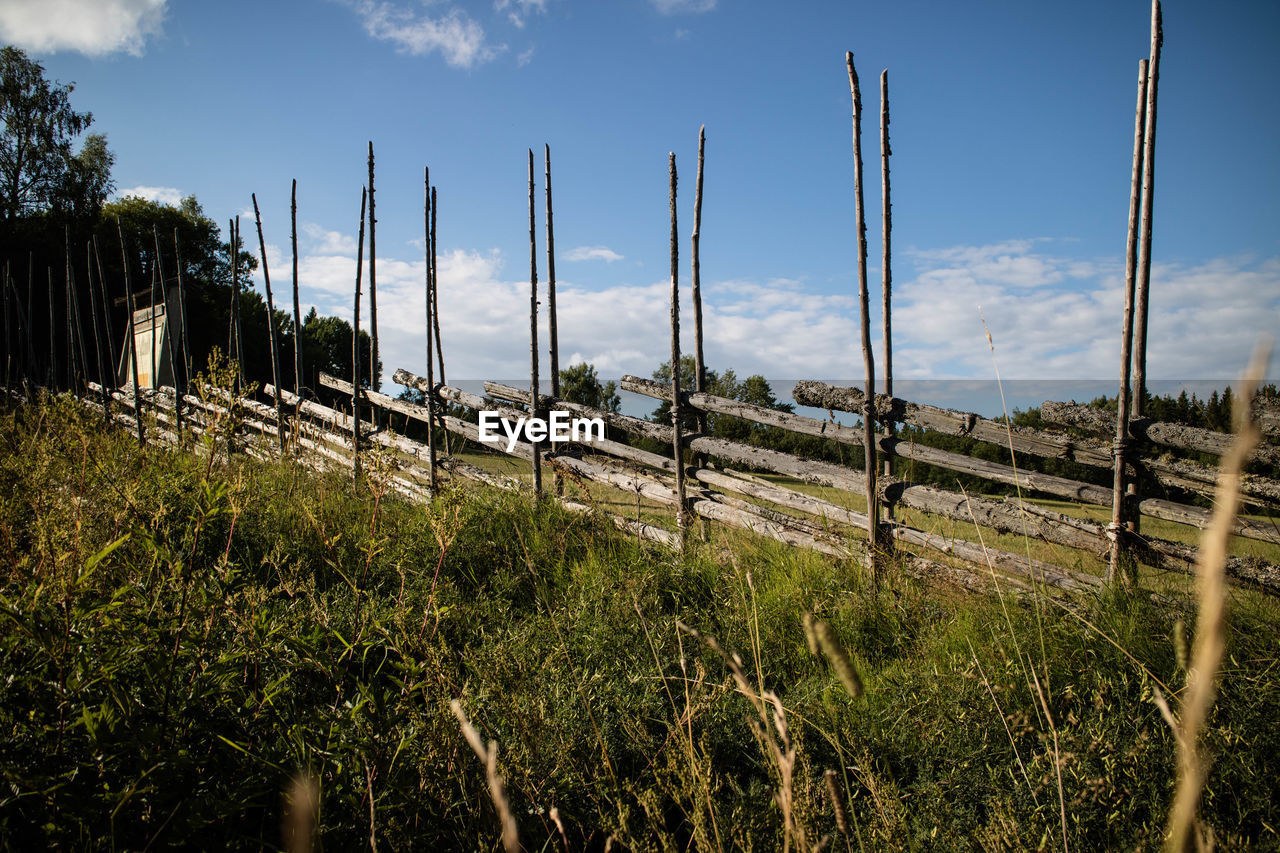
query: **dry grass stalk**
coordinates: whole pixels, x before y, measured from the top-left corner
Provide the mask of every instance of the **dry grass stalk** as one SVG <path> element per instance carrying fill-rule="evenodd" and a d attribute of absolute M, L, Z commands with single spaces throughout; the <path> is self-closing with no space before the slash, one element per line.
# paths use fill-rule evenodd
<path fill-rule="evenodd" d="M 319 810 L 319 789 L 316 780 L 308 773 L 299 773 L 293 779 L 283 797 L 281 826 L 283 847 L 289 853 L 310 853 Z"/>
<path fill-rule="evenodd" d="M 569 844 L 567 834 L 557 806 L 550 809 L 549 815 L 560 835 L 564 846 L 565 853 L 569 853 Z"/>
<path fill-rule="evenodd" d="M 817 643 L 828 659 L 838 679 L 849 695 L 856 699 L 863 694 L 863 686 L 859 676 L 843 647 L 839 644 L 827 623 L 817 620 L 812 627 Z"/>
<path fill-rule="evenodd" d="M 737 655 L 726 652 L 713 637 L 705 636 L 681 622 L 677 622 L 678 629 L 691 636 L 702 641 L 725 661 L 738 690 L 752 705 L 759 717 L 748 722 L 779 776 L 779 785 L 774 797 L 782 813 L 784 826 L 784 852 L 790 850 L 793 838 L 799 850 L 808 850 L 804 828 L 796 819 L 794 809 L 793 777 L 796 759 L 796 748 L 791 740 L 783 704 L 775 693 L 752 687 L 745 675 L 741 658 Z"/>
<path fill-rule="evenodd" d="M 815 628 L 815 622 L 813 614 L 807 611 L 802 614 L 802 623 L 805 635 L 806 643 L 811 656 L 817 657 L 819 653 Z"/>
<path fill-rule="evenodd" d="M 832 768 L 825 771 L 824 776 L 832 806 L 837 826 L 840 832 L 846 836 L 850 834 L 847 809 L 839 785 L 838 774 Z"/>
<path fill-rule="evenodd" d="M 1165 841 L 1165 851 L 1205 849 L 1212 844 L 1196 827 L 1199 800 L 1207 775 L 1207 764 L 1198 747 L 1198 740 L 1216 696 L 1216 676 L 1225 651 L 1226 629 L 1225 617 L 1226 591 L 1224 570 L 1232 524 L 1239 508 L 1241 474 L 1251 452 L 1261 440 L 1261 431 L 1253 415 L 1251 402 L 1264 375 L 1270 346 L 1259 347 L 1247 372 L 1239 400 L 1249 402 L 1235 406 L 1236 439 L 1222 460 L 1211 523 L 1202 536 L 1197 567 L 1199 612 L 1187 675 L 1188 680 L 1179 723 L 1176 727 L 1179 773 Z"/>
<path fill-rule="evenodd" d="M 503 846 L 507 853 L 518 853 L 520 849 L 516 824 L 506 797 L 502 780 L 496 770 L 497 743 L 492 740 L 486 747 L 478 732 L 470 723 L 459 701 L 455 699 L 450 701 L 450 709 L 459 722 L 464 737 L 485 766 L 487 784 L 501 824 Z"/>
<path fill-rule="evenodd" d="M 1034 681 L 1035 689 L 1051 731 L 1054 754 L 1054 763 L 1059 797 L 1061 826 L 1063 837 L 1063 853 L 1069 849 L 1068 840 L 1064 790 L 1061 773 L 1062 761 L 1060 756 L 1057 732 L 1055 724 L 1038 677 L 1033 666 L 1030 670 Z"/>

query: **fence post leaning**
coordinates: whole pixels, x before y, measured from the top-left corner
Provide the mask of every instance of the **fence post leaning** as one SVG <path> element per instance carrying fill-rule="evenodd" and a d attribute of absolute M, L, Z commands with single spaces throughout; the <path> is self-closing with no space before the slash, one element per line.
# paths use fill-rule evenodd
<path fill-rule="evenodd" d="M 127 335 L 132 373 L 135 419 L 139 444 L 146 444 L 142 416 L 141 390 L 139 385 L 135 321 L 135 305 L 129 267 L 128 255 L 121 222 L 117 215 L 117 230 L 121 248 L 123 272 L 126 295 L 126 305 L 128 313 Z"/>
<path fill-rule="evenodd" d="M 232 232 L 230 253 L 231 257 L 232 287 L 231 338 L 229 350 L 233 344 L 236 353 L 237 375 L 236 391 L 243 387 L 245 380 L 245 365 L 242 330 L 240 316 L 241 305 L 238 272 L 241 240 L 238 215 L 230 226 Z"/>
<path fill-rule="evenodd" d="M 375 165 L 373 145 L 371 139 L 368 144 L 368 217 L 369 239 L 369 275 L 370 333 L 369 389 L 376 390 L 377 385 L 376 379 L 379 355 L 376 289 L 376 227 L 374 179 Z M 377 407 L 371 407 L 371 415 L 375 426 L 379 425 L 380 414 Z"/>
<path fill-rule="evenodd" d="M 353 357 L 352 380 L 352 451 L 353 485 L 358 487 L 361 470 L 359 457 L 360 441 L 360 382 L 362 377 L 359 336 L 360 330 L 360 310 L 363 261 L 363 254 L 367 192 L 366 188 L 362 187 L 358 236 L 355 292 L 353 314 Z"/>
<path fill-rule="evenodd" d="M 528 149 L 529 208 L 530 262 L 530 343 L 531 390 L 530 411 L 532 417 L 537 418 L 539 395 L 539 363 L 537 345 L 537 261 L 535 223 L 535 188 L 533 151 Z M 541 496 L 542 489 L 541 476 L 541 449 L 539 440 L 532 440 L 532 468 L 533 488 L 535 497 Z"/>
<path fill-rule="evenodd" d="M 560 399 L 558 338 L 558 323 L 557 316 L 553 213 L 550 151 L 549 144 L 544 143 L 546 218 L 548 313 L 550 393 L 553 398 Z M 561 495 L 564 488 L 557 469 L 552 468 L 553 490 L 556 495 Z"/>
<path fill-rule="evenodd" d="M 1134 396 L 1133 413 L 1135 417 L 1142 417 L 1144 413 L 1146 390 L 1146 360 L 1148 313 L 1151 259 L 1156 121 L 1160 55 L 1163 38 L 1160 1 L 1153 0 L 1151 14 L 1151 39 L 1147 78 L 1142 167 L 1143 171 L 1142 200 L 1141 241 L 1139 245 L 1137 283 L 1135 301 L 1134 362 Z"/>
<path fill-rule="evenodd" d="M 304 369 L 302 351 L 302 322 L 300 312 L 298 260 L 297 225 L 296 179 L 293 179 L 291 190 L 291 233 L 294 330 L 294 367 L 295 385 L 294 392 L 300 399 L 303 395 L 303 381 Z"/>
<path fill-rule="evenodd" d="M 57 338 L 53 284 L 51 268 L 47 267 L 47 297 L 49 312 L 49 342 L 48 383 L 51 389 L 56 390 L 57 386 Z"/>
<path fill-rule="evenodd" d="M 424 244 L 425 266 L 425 310 L 427 381 L 426 404 L 428 412 L 426 427 L 429 458 L 429 482 L 432 495 L 436 495 L 438 491 L 436 466 L 437 460 L 434 437 L 435 407 L 436 398 L 434 382 L 433 335 L 433 296 L 431 250 L 431 192 L 429 176 L 429 167 L 424 167 Z"/>
<path fill-rule="evenodd" d="M 181 343 L 183 370 L 183 396 L 186 395 L 190 383 L 192 363 L 186 299 L 178 230 L 175 226 L 174 233 L 175 260 L 178 295 L 178 308 L 177 319 L 179 323 L 181 332 Z"/>
<path fill-rule="evenodd" d="M 687 525 L 687 504 L 683 453 L 684 447 L 681 418 L 680 348 L 678 266 L 677 197 L 677 171 L 675 154 L 670 152 L 669 159 L 670 255 L 670 275 L 671 369 L 672 393 L 671 403 L 672 435 L 676 480 L 677 506 L 677 523 L 680 548 L 685 548 Z"/>
<path fill-rule="evenodd" d="M 1137 106 L 1136 110 L 1126 251 L 1125 290 L 1121 345 L 1120 381 L 1118 391 L 1116 428 L 1113 449 L 1113 492 L 1112 519 L 1107 531 L 1110 539 L 1109 559 L 1105 577 L 1107 584 L 1114 582 L 1122 573 L 1121 568 L 1126 556 L 1124 523 L 1128 514 L 1125 510 L 1126 458 L 1131 442 L 1129 431 L 1132 350 L 1134 327 L 1134 307 L 1142 174 L 1146 91 L 1148 83 L 1148 61 L 1144 59 L 1139 61 Z"/>
<path fill-rule="evenodd" d="M 153 260 L 151 271 L 150 310 L 149 324 L 150 332 L 150 341 L 149 345 L 151 365 L 151 387 L 157 391 L 160 387 L 156 334 L 156 320 L 157 290 L 159 286 L 158 277 L 158 269 L 159 261 L 158 257 Z"/>
<path fill-rule="evenodd" d="M 440 370 L 440 385 L 447 384 L 443 354 L 439 304 L 439 284 L 437 254 L 438 197 L 437 188 L 433 186 L 430 193 L 430 233 L 429 244 L 430 256 L 429 265 L 431 285 L 432 315 L 436 353 Z M 451 456 L 449 431 L 442 428 L 445 452 L 447 456 Z"/>
<path fill-rule="evenodd" d="M 102 342 L 102 333 L 99 320 L 100 305 L 94 285 L 92 249 L 90 244 L 86 242 L 86 276 L 94 336 L 95 358 L 98 368 L 98 376 L 105 415 L 109 418 L 109 388 L 106 377 L 107 361 L 103 353 Z"/>
<path fill-rule="evenodd" d="M 178 359 L 179 355 L 175 338 L 177 327 L 174 321 L 174 312 L 170 310 L 167 286 L 164 279 L 161 248 L 157 228 L 153 223 L 153 237 L 156 254 L 156 269 L 160 284 L 165 314 L 165 334 L 170 363 L 174 389 L 174 408 L 175 424 L 179 441 L 181 441 L 183 432 L 182 409 L 182 394 L 179 379 Z M 159 385 L 158 376 L 155 383 Z"/>
<path fill-rule="evenodd" d="M 10 303 L 10 270 L 9 263 L 6 262 L 3 281 L 4 318 L 5 358 L 4 381 L 6 397 L 5 406 L 9 404 L 8 396 L 11 386 L 11 380 L 14 345 L 14 337 L 12 333 L 10 317 L 11 308 Z"/>
<path fill-rule="evenodd" d="M 72 268 L 69 232 L 69 225 L 64 225 L 65 266 L 64 279 L 66 298 L 68 354 L 67 355 L 69 388 L 75 396 L 79 396 L 77 385 L 84 380 L 85 372 L 83 361 L 83 346 L 79 348 L 80 361 L 77 361 L 77 344 L 82 341 L 76 334 L 80 320 L 75 310 L 73 273 Z"/>
<path fill-rule="evenodd" d="M 890 168 L 889 159 L 892 153 L 889 140 L 889 128 L 890 120 L 888 90 L 888 71 L 884 69 L 880 78 L 881 111 L 880 116 L 880 141 L 882 184 L 882 316 L 883 324 L 884 394 L 893 397 L 891 314 L 892 271 L 891 266 L 891 230 L 892 226 Z M 883 472 L 886 477 L 892 476 L 894 465 L 892 456 L 886 454 L 883 465 Z M 895 425 L 890 419 L 883 423 L 883 435 L 892 438 L 895 432 Z M 893 504 L 887 504 L 885 508 L 886 515 L 892 519 Z"/>
<path fill-rule="evenodd" d="M 274 314 L 273 298 L 271 289 L 264 237 L 259 209 L 256 199 L 256 194 L 251 194 L 254 209 L 256 226 L 259 239 L 265 290 L 267 301 L 267 313 L 268 341 L 270 348 L 273 388 L 277 421 L 278 446 L 281 452 L 285 450 L 285 425 L 281 395 L 279 353 Z"/>
<path fill-rule="evenodd" d="M 860 143 L 861 100 L 858 79 L 851 52 L 846 52 L 846 61 L 851 91 L 852 103 L 855 209 L 855 228 L 857 235 L 857 247 L 862 350 L 865 370 L 865 400 L 863 413 L 868 540 L 868 567 L 877 583 L 881 580 L 877 552 L 879 544 L 878 527 L 879 515 L 876 483 L 875 394 L 874 361 L 870 338 L 869 300 L 866 260 L 867 252 L 862 180 L 862 161 Z"/>
<path fill-rule="evenodd" d="M 108 288 L 108 281 L 105 275 L 96 234 L 91 237 L 94 264 L 98 272 L 99 292 L 103 315 L 106 338 L 105 350 L 109 366 L 109 385 L 104 385 L 104 398 L 109 404 L 110 396 L 107 392 L 110 388 L 117 387 L 117 362 L 113 345 L 114 333 L 110 307 L 111 303 Z"/>
<path fill-rule="evenodd" d="M 706 374 L 704 352 L 702 306 L 700 287 L 700 233 L 705 155 L 705 125 L 701 125 L 699 134 L 698 165 L 695 186 L 694 223 L 691 238 L 691 290 L 694 325 L 695 372 L 694 387 L 698 393 L 706 393 Z M 706 434 L 708 427 L 707 414 L 700 410 L 696 411 L 698 433 Z M 696 468 L 706 467 L 706 454 L 696 454 L 694 463 Z"/>

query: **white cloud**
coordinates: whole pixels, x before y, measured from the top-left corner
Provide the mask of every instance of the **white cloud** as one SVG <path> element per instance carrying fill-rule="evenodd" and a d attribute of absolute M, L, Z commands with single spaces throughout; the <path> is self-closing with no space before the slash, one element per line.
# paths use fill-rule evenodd
<path fill-rule="evenodd" d="M 517 55 L 516 59 L 517 67 L 523 67 L 529 64 L 535 53 L 536 47 L 531 45 L 528 49 Z"/>
<path fill-rule="evenodd" d="M 301 249 L 300 253 L 313 253 L 319 255 L 354 255 L 357 247 L 355 236 L 343 232 L 327 230 L 314 223 L 304 223 L 300 229 L 309 242 Z"/>
<path fill-rule="evenodd" d="M 1030 242 L 987 247 L 968 247 L 915 254 L 919 271 L 915 279 L 894 287 L 894 373 L 904 378 L 994 376 L 996 362 L 1005 378 L 1108 378 L 1120 375 L 1120 334 L 1123 310 L 1122 273 L 1119 263 L 1070 261 L 1034 252 Z M 1243 368 L 1258 337 L 1269 333 L 1280 310 L 1280 260 L 1221 259 L 1193 267 L 1158 263 L 1152 270 L 1147 359 L 1149 376 L 1168 379 L 1233 378 Z M 995 342 L 995 362 L 986 342 L 980 307 Z"/>
<path fill-rule="evenodd" d="M 5 0 L 0 6 L 0 39 L 34 52 L 77 51 L 93 58 L 121 51 L 140 57 L 147 38 L 159 34 L 165 17 L 167 0 Z"/>
<path fill-rule="evenodd" d="M 495 0 L 494 7 L 496 12 L 506 12 L 509 21 L 518 28 L 523 28 L 527 17 L 532 13 L 546 13 L 546 0 Z"/>
<path fill-rule="evenodd" d="M 366 32 L 374 38 L 392 42 L 401 50 L 417 56 L 439 51 L 450 66 L 468 68 L 492 60 L 496 55 L 506 49 L 505 45 L 495 47 L 487 44 L 483 28 L 463 11 L 454 8 L 437 17 L 420 14 L 396 4 L 379 0 L 355 0 L 352 7 L 361 18 Z"/>
<path fill-rule="evenodd" d="M 995 245 L 975 247 L 956 247 L 944 249 L 912 252 L 911 257 L 916 260 L 939 265 L 946 271 L 960 270 L 974 279 L 1021 288 L 1041 287 L 1062 282 L 1067 276 L 1066 268 L 1070 266 L 1073 277 L 1085 277 L 1092 273 L 1091 268 L 1032 253 L 1033 244 L 1047 241 L 1041 240 L 1014 240 Z"/>
<path fill-rule="evenodd" d="M 894 294 L 894 375 L 901 379 L 994 378 L 995 370 L 979 311 L 983 312 L 995 342 L 995 355 L 1004 379 L 1104 379 L 1117 376 L 1122 300 L 1119 264 L 1055 258 L 1031 241 L 915 253 L 915 275 L 900 270 Z M 708 282 L 704 287 L 705 348 L 709 367 L 780 379 L 861 377 L 856 284 L 831 294 L 798 279 Z M 1155 379 L 1229 379 L 1240 373 L 1258 336 L 1269 331 L 1280 311 L 1280 259 L 1222 258 L 1198 266 L 1156 265 L 1152 276 L 1149 373 Z M 439 253 L 441 326 L 450 379 L 509 379 L 528 375 L 528 281 L 506 279 L 501 252 L 453 249 Z M 647 375 L 669 357 L 669 281 L 591 288 L 563 279 L 556 290 L 562 363 L 592 362 L 604 378 L 629 373 Z M 398 366 L 420 373 L 425 360 L 424 261 L 385 257 L 378 261 L 378 309 L 385 378 Z M 351 319 L 355 276 L 354 240 L 318 226 L 306 226 L 309 244 L 299 263 L 304 299 L 323 313 Z M 687 352 L 693 347 L 688 285 L 682 287 L 683 345 Z M 267 246 L 271 270 L 285 270 L 285 258 L 276 246 Z M 546 352 L 545 303 L 540 324 L 540 348 Z M 362 322 L 367 326 L 369 314 L 366 270 Z M 872 311 L 879 358 L 879 311 Z"/>
<path fill-rule="evenodd" d="M 651 0 L 652 5 L 660 13 L 665 15 L 686 14 L 695 14 L 709 12 L 717 6 L 717 0 Z"/>
<path fill-rule="evenodd" d="M 183 195 L 179 189 L 170 187 L 156 186 L 136 186 L 136 187 L 120 189 L 115 193 L 115 197 L 121 199 L 131 196 L 139 197 L 156 202 L 176 206 L 181 202 Z"/>
<path fill-rule="evenodd" d="M 624 257 L 605 246 L 581 246 L 569 250 L 564 256 L 564 260 L 571 262 L 599 260 L 603 260 L 609 263 L 620 260 Z"/>

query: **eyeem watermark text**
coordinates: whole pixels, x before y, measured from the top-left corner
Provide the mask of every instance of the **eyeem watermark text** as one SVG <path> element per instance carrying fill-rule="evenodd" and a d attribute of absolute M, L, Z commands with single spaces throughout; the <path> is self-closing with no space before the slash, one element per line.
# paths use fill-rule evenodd
<path fill-rule="evenodd" d="M 510 453 L 521 436 L 528 442 L 586 442 L 605 439 L 605 425 L 602 418 L 570 417 L 568 412 L 557 410 L 550 412 L 549 420 L 536 417 L 519 417 L 513 425 L 510 420 L 504 419 L 498 412 L 483 410 L 479 414 L 479 440 L 485 443 L 497 443 L 503 440 L 497 429 L 500 424 L 507 440 L 506 452 Z"/>

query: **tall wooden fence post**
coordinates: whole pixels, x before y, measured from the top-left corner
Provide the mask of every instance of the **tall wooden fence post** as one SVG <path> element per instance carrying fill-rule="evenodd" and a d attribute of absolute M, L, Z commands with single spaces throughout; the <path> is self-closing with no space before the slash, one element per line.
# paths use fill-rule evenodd
<path fill-rule="evenodd" d="M 550 153 L 549 144 L 544 144 L 547 248 L 547 285 L 548 291 L 550 378 L 551 396 L 558 399 L 560 394 L 558 339 L 558 320 L 557 313 L 552 188 Z"/>
<path fill-rule="evenodd" d="M 86 242 L 86 275 L 94 338 L 94 353 L 98 368 L 97 372 L 105 415 L 109 415 L 109 388 L 106 376 L 107 360 L 103 353 L 102 342 L 102 332 L 99 320 L 99 302 L 94 284 L 92 250 L 90 244 Z M 8 276 L 8 271 L 6 266 L 6 279 Z"/>
<path fill-rule="evenodd" d="M 83 349 L 78 350 L 81 357 L 77 362 L 77 342 L 83 338 L 76 334 L 79 322 L 76 307 L 74 283 L 70 249 L 69 226 L 64 226 L 65 263 L 64 280 L 66 297 L 68 354 L 67 352 L 68 374 L 68 385 L 74 396 L 79 396 L 78 386 L 82 380 L 84 372 L 83 365 Z"/>
<path fill-rule="evenodd" d="M 299 261 L 297 237 L 297 210 L 296 191 L 297 181 L 293 178 L 291 192 L 291 237 L 292 259 L 292 285 L 294 328 L 294 370 L 295 382 L 294 391 L 300 398 L 303 394 L 303 380 L 304 370 L 302 348 L 302 336 L 303 330 L 300 310 L 299 287 Z"/>
<path fill-rule="evenodd" d="M 49 313 L 49 375 L 48 384 L 51 389 L 56 390 L 58 383 L 57 354 L 57 330 L 55 312 L 55 303 L 51 268 L 47 267 L 47 293 Z"/>
<path fill-rule="evenodd" d="M 177 325 L 174 321 L 174 314 L 171 310 L 168 295 L 168 289 L 164 279 L 161 248 L 157 228 L 153 223 L 153 238 L 156 254 L 156 268 L 161 287 L 165 316 L 164 328 L 174 387 L 174 411 L 177 434 L 180 442 L 183 432 L 181 385 L 179 381 L 179 354 L 175 337 L 178 333 Z"/>
<path fill-rule="evenodd" d="M 537 345 L 537 258 L 536 245 L 534 160 L 533 151 L 528 149 L 529 208 L 530 262 L 530 325 L 531 393 L 530 408 L 531 416 L 536 418 L 539 410 L 539 363 Z M 533 486 L 535 497 L 539 497 L 542 491 L 541 476 L 541 443 L 535 439 L 532 443 L 532 468 Z"/>
<path fill-rule="evenodd" d="M 150 383 L 152 388 L 158 390 L 160 386 L 158 370 L 157 321 L 156 311 L 158 287 L 159 287 L 158 274 L 159 257 L 153 260 L 151 267 L 151 282 L 149 316 L 150 340 L 149 346 L 151 365 L 151 374 Z"/>
<path fill-rule="evenodd" d="M 672 151 L 669 155 L 670 260 L 671 379 L 672 383 L 671 413 L 673 428 L 672 437 L 676 479 L 677 507 L 677 524 L 681 549 L 686 545 L 687 520 L 687 500 L 686 495 L 680 376 L 680 348 L 678 267 L 677 172 L 675 155 Z"/>
<path fill-rule="evenodd" d="M 230 350 L 234 346 L 236 356 L 237 378 L 236 388 L 237 394 L 245 382 L 245 364 L 242 329 L 240 314 L 239 264 L 241 243 L 239 221 L 239 216 L 236 216 L 231 226 L 232 233 L 231 240 L 232 289 L 231 334 Z"/>
<path fill-rule="evenodd" d="M 352 441 L 353 485 L 358 487 L 361 470 L 359 457 L 360 441 L 360 406 L 362 370 L 359 336 L 360 330 L 360 314 L 366 205 L 367 199 L 367 189 L 362 187 L 358 236 L 356 279 L 353 313 L 353 357 L 352 380 Z"/>
<path fill-rule="evenodd" d="M 185 397 L 190 384 L 192 365 L 186 296 L 178 230 L 175 226 L 174 233 L 175 259 L 178 295 L 178 306 L 177 319 L 180 323 L 183 370 L 182 391 Z"/>
<path fill-rule="evenodd" d="M 11 311 L 10 298 L 9 266 L 6 261 L 3 286 L 4 316 L 5 364 L 4 370 L 5 406 L 9 405 L 8 395 L 11 387 L 13 354 L 14 348 L 14 337 L 12 333 L 10 315 Z"/>
<path fill-rule="evenodd" d="M 1112 521 L 1109 527 L 1110 550 L 1105 579 L 1109 585 L 1123 574 L 1122 567 L 1126 557 L 1125 538 L 1125 511 L 1126 459 L 1131 440 L 1129 430 L 1130 404 L 1130 379 L 1134 325 L 1134 306 L 1136 279 L 1137 251 L 1143 169 L 1146 94 L 1148 83 L 1148 60 L 1139 60 L 1137 105 L 1136 109 L 1126 252 L 1125 291 L 1121 346 L 1121 359 L 1114 452 Z"/>
<path fill-rule="evenodd" d="M 24 338 L 20 297 L 13 286 L 11 278 L 11 263 L 6 260 L 3 279 L 5 310 L 6 369 L 5 387 L 7 392 L 11 389 L 14 370 L 14 366 L 21 361 L 21 356 L 14 353 L 21 348 L 22 339 Z M 10 310 L 14 311 L 18 332 L 14 333 L 11 325 Z M 18 303 L 11 308 L 10 290 L 13 290 L 13 299 Z M 21 372 L 25 379 L 26 369 L 25 363 Z"/>
<path fill-rule="evenodd" d="M 111 301 L 109 295 L 109 282 L 105 275 L 96 234 L 91 237 L 94 265 L 98 272 L 99 292 L 103 314 L 106 343 L 105 349 L 109 365 L 109 386 L 104 386 L 104 391 L 119 386 L 116 377 L 119 364 L 115 357 L 114 342 L 114 331 L 111 316 Z"/>
<path fill-rule="evenodd" d="M 23 378 L 24 386 L 30 386 L 36 382 L 37 364 L 33 339 L 31 295 L 29 287 L 25 303 L 16 283 L 11 276 L 10 283 L 13 293 L 17 318 L 21 338 L 24 343 L 24 363 Z"/>
<path fill-rule="evenodd" d="M 890 166 L 891 149 L 889 139 L 890 116 L 888 90 L 888 71 L 884 69 L 880 78 L 881 111 L 880 116 L 880 143 L 882 182 L 882 303 L 884 375 L 884 394 L 891 397 L 893 393 L 891 312 L 892 273 L 891 264 L 891 232 L 892 224 Z M 893 457 L 886 454 L 883 465 L 883 472 L 886 477 L 893 476 Z M 883 432 L 886 437 L 893 437 L 896 428 L 890 420 L 883 423 Z M 885 509 L 887 515 L 892 518 L 893 508 L 890 503 Z"/>
<path fill-rule="evenodd" d="M 705 155 L 705 125 L 701 125 L 699 134 L 698 165 L 695 186 L 694 223 L 691 238 L 691 291 L 694 326 L 695 369 L 694 386 L 697 392 L 706 393 L 706 372 L 704 354 L 702 304 L 700 288 L 700 235 Z M 707 417 L 705 412 L 697 410 L 697 431 L 705 435 L 707 431 Z M 695 458 L 696 468 L 705 467 L 706 454 L 698 454 Z"/>
<path fill-rule="evenodd" d="M 79 377 L 80 388 L 87 390 L 87 384 L 89 380 L 89 369 L 85 341 L 86 337 L 84 327 L 78 290 L 74 276 L 74 270 L 71 270 L 70 280 L 71 308 L 74 318 L 74 326 L 79 364 Z"/>
<path fill-rule="evenodd" d="M 438 196 L 437 188 L 432 186 L 430 196 L 430 226 L 429 249 L 430 255 L 429 266 L 431 278 L 432 324 L 433 323 L 436 354 L 438 361 L 441 386 L 447 383 L 443 353 L 439 301 L 439 282 L 437 254 Z M 451 456 L 449 431 L 443 428 L 443 419 L 440 423 L 446 456 Z M 438 413 L 438 418 L 442 418 L 442 414 Z"/>
<path fill-rule="evenodd" d="M 375 165 L 373 143 L 369 140 L 368 147 L 368 206 L 369 254 L 370 340 L 369 389 L 376 390 L 378 385 L 376 378 L 378 369 L 379 353 L 378 324 L 376 294 L 376 227 L 374 179 Z M 370 410 L 376 427 L 378 423 L 379 410 L 375 407 Z"/>
<path fill-rule="evenodd" d="M 1135 417 L 1142 417 L 1144 413 L 1146 390 L 1146 365 L 1147 335 L 1151 258 L 1156 124 L 1160 56 L 1163 38 L 1160 0 L 1153 0 L 1151 10 L 1150 56 L 1147 71 L 1147 77 L 1143 156 L 1141 240 L 1139 245 L 1137 281 L 1135 304 L 1134 359 L 1134 390 L 1133 413 Z"/>
<path fill-rule="evenodd" d="M 862 350 L 865 370 L 865 401 L 863 413 L 868 540 L 868 566 L 876 582 L 880 580 L 879 561 L 876 556 L 879 545 L 878 525 L 879 517 L 876 479 L 875 396 L 874 360 L 870 336 L 869 297 L 866 260 L 867 256 L 860 135 L 861 102 L 859 85 L 852 52 L 846 52 L 846 61 L 853 107 L 852 122 L 855 204 L 855 228 L 857 235 L 857 247 Z"/>
<path fill-rule="evenodd" d="M 27 272 L 26 307 L 26 322 L 29 338 L 34 335 L 34 314 L 35 310 L 34 297 L 34 266 L 33 253 L 29 252 Z M 34 359 L 34 343 L 31 347 L 33 359 L 30 370 L 32 382 L 37 383 L 36 375 L 39 371 Z"/>
<path fill-rule="evenodd" d="M 556 296 L 555 258 L 551 169 L 549 144 L 544 143 L 545 186 L 546 204 L 547 256 L 549 335 L 549 355 L 550 393 L 553 398 L 560 399 L 560 390 L 558 338 L 558 318 Z M 563 494 L 563 482 L 560 477 L 558 469 L 553 468 L 552 476 L 554 493 L 558 496 Z"/>
<path fill-rule="evenodd" d="M 275 323 L 273 299 L 269 275 L 267 256 L 265 250 L 265 241 L 256 194 L 251 194 L 259 240 L 265 291 L 267 299 L 267 315 L 268 337 L 270 349 L 274 397 L 277 420 L 278 443 L 281 453 L 285 448 L 285 425 L 280 380 L 279 348 Z"/>
<path fill-rule="evenodd" d="M 432 350 L 433 340 L 433 294 L 431 248 L 430 242 L 431 234 L 431 192 L 429 176 L 429 168 L 424 168 L 424 207 L 425 307 L 427 382 L 426 403 L 428 414 L 426 427 L 429 458 L 429 479 L 430 489 L 433 496 L 438 493 L 437 474 L 437 460 L 434 433 L 436 398 L 433 367 L 434 359 Z"/>
<path fill-rule="evenodd" d="M 432 186 L 431 194 L 430 263 L 432 287 L 432 317 L 436 347 L 436 353 L 440 369 L 440 384 L 446 384 L 445 364 L 443 356 L 439 303 L 439 280 L 437 256 L 437 238 L 438 212 L 439 208 L 437 187 Z"/>
<path fill-rule="evenodd" d="M 126 305 L 128 313 L 127 334 L 132 373 L 135 418 L 139 444 L 145 444 L 145 437 L 142 414 L 141 390 L 139 384 L 135 320 L 135 305 L 129 267 L 128 253 L 120 219 L 117 215 L 117 229 L 121 249 L 123 273 L 126 293 Z"/>

